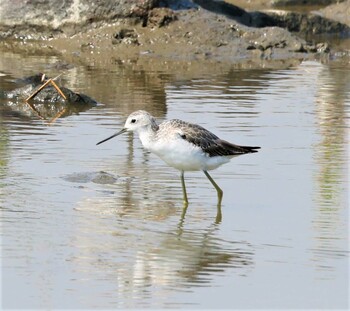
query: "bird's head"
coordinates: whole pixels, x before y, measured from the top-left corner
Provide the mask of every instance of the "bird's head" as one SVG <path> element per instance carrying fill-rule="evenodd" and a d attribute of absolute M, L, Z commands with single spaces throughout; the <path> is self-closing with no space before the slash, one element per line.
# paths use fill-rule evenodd
<path fill-rule="evenodd" d="M 108 140 L 121 134 L 130 131 L 134 132 L 132 131 L 140 132 L 148 128 L 150 128 L 154 130 L 158 130 L 158 125 L 157 125 L 155 120 L 152 115 L 151 115 L 147 112 L 143 110 L 139 110 L 130 114 L 127 119 L 123 128 L 124 129 L 122 129 L 111 136 L 97 143 L 97 145 L 98 145 Z"/>

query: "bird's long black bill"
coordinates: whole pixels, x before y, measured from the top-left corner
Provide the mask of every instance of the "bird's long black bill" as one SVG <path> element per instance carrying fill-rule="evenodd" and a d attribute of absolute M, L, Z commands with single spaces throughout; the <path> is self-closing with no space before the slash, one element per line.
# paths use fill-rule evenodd
<path fill-rule="evenodd" d="M 127 131 L 127 129 L 123 128 L 123 129 L 109 137 L 101 141 L 96 144 L 97 145 L 101 144 L 119 135 Z"/>

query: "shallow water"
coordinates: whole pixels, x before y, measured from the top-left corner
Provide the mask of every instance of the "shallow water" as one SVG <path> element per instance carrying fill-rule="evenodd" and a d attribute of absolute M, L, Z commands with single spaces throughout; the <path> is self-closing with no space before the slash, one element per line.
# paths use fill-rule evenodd
<path fill-rule="evenodd" d="M 227 66 L 219 70 L 191 71 L 191 63 L 175 72 L 164 66 L 164 70 L 146 70 L 131 64 L 112 64 L 110 70 L 81 67 L 67 68 L 64 73 L 65 85 L 98 100 L 102 104 L 89 110 L 50 122 L 35 115 L 22 115 L 20 107 L 9 107 L 3 98 L 0 103 L 0 195 L 2 238 L 2 308 L 88 309 L 127 308 L 315 308 L 349 308 L 349 269 L 348 208 L 350 69 L 306 61 L 298 66 L 282 69 L 243 70 Z M 185 175 L 190 203 L 184 216 L 181 185 L 178 172 L 144 150 L 136 137 L 126 134 L 99 146 L 95 143 L 122 128 L 126 115 L 137 109 L 146 109 L 160 119 L 178 118 L 201 124 L 221 137 L 238 144 L 259 145 L 263 148 L 259 153 L 238 157 L 210 174 L 224 191 L 221 220 L 216 217 L 216 192 L 202 172 L 190 172 Z M 0 89 L 7 90 L 14 88 L 14 79 L 41 71 L 53 76 L 59 74 L 54 57 L 32 57 L 4 52 L 0 58 Z"/>

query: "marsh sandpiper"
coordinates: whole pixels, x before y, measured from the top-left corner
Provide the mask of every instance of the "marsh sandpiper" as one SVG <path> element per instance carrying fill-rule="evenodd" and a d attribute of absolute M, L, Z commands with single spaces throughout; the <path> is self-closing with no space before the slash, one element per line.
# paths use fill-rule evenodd
<path fill-rule="evenodd" d="M 140 110 L 130 114 L 125 123 L 124 128 L 111 136 L 97 143 L 98 145 L 116 136 L 129 131 L 137 132 L 144 148 L 157 155 L 170 166 L 178 169 L 181 173 L 181 182 L 182 186 L 184 203 L 188 205 L 188 200 L 184 178 L 184 171 L 203 171 L 206 176 L 215 188 L 218 196 L 218 205 L 221 205 L 223 193 L 222 189 L 220 188 L 207 171 L 215 169 L 223 164 L 228 163 L 231 158 L 243 154 L 256 152 L 261 147 L 253 146 L 242 146 L 230 143 L 221 139 L 214 134 L 199 125 L 190 123 L 176 119 L 170 120 L 157 124 L 155 118 L 146 111 Z"/>

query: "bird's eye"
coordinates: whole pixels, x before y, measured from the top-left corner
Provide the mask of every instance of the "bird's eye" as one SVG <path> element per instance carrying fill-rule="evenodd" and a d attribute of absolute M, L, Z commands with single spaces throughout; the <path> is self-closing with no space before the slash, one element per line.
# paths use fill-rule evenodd
<path fill-rule="evenodd" d="M 136 121 L 136 119 L 132 119 L 131 122 L 131 123 L 135 123 Z"/>

